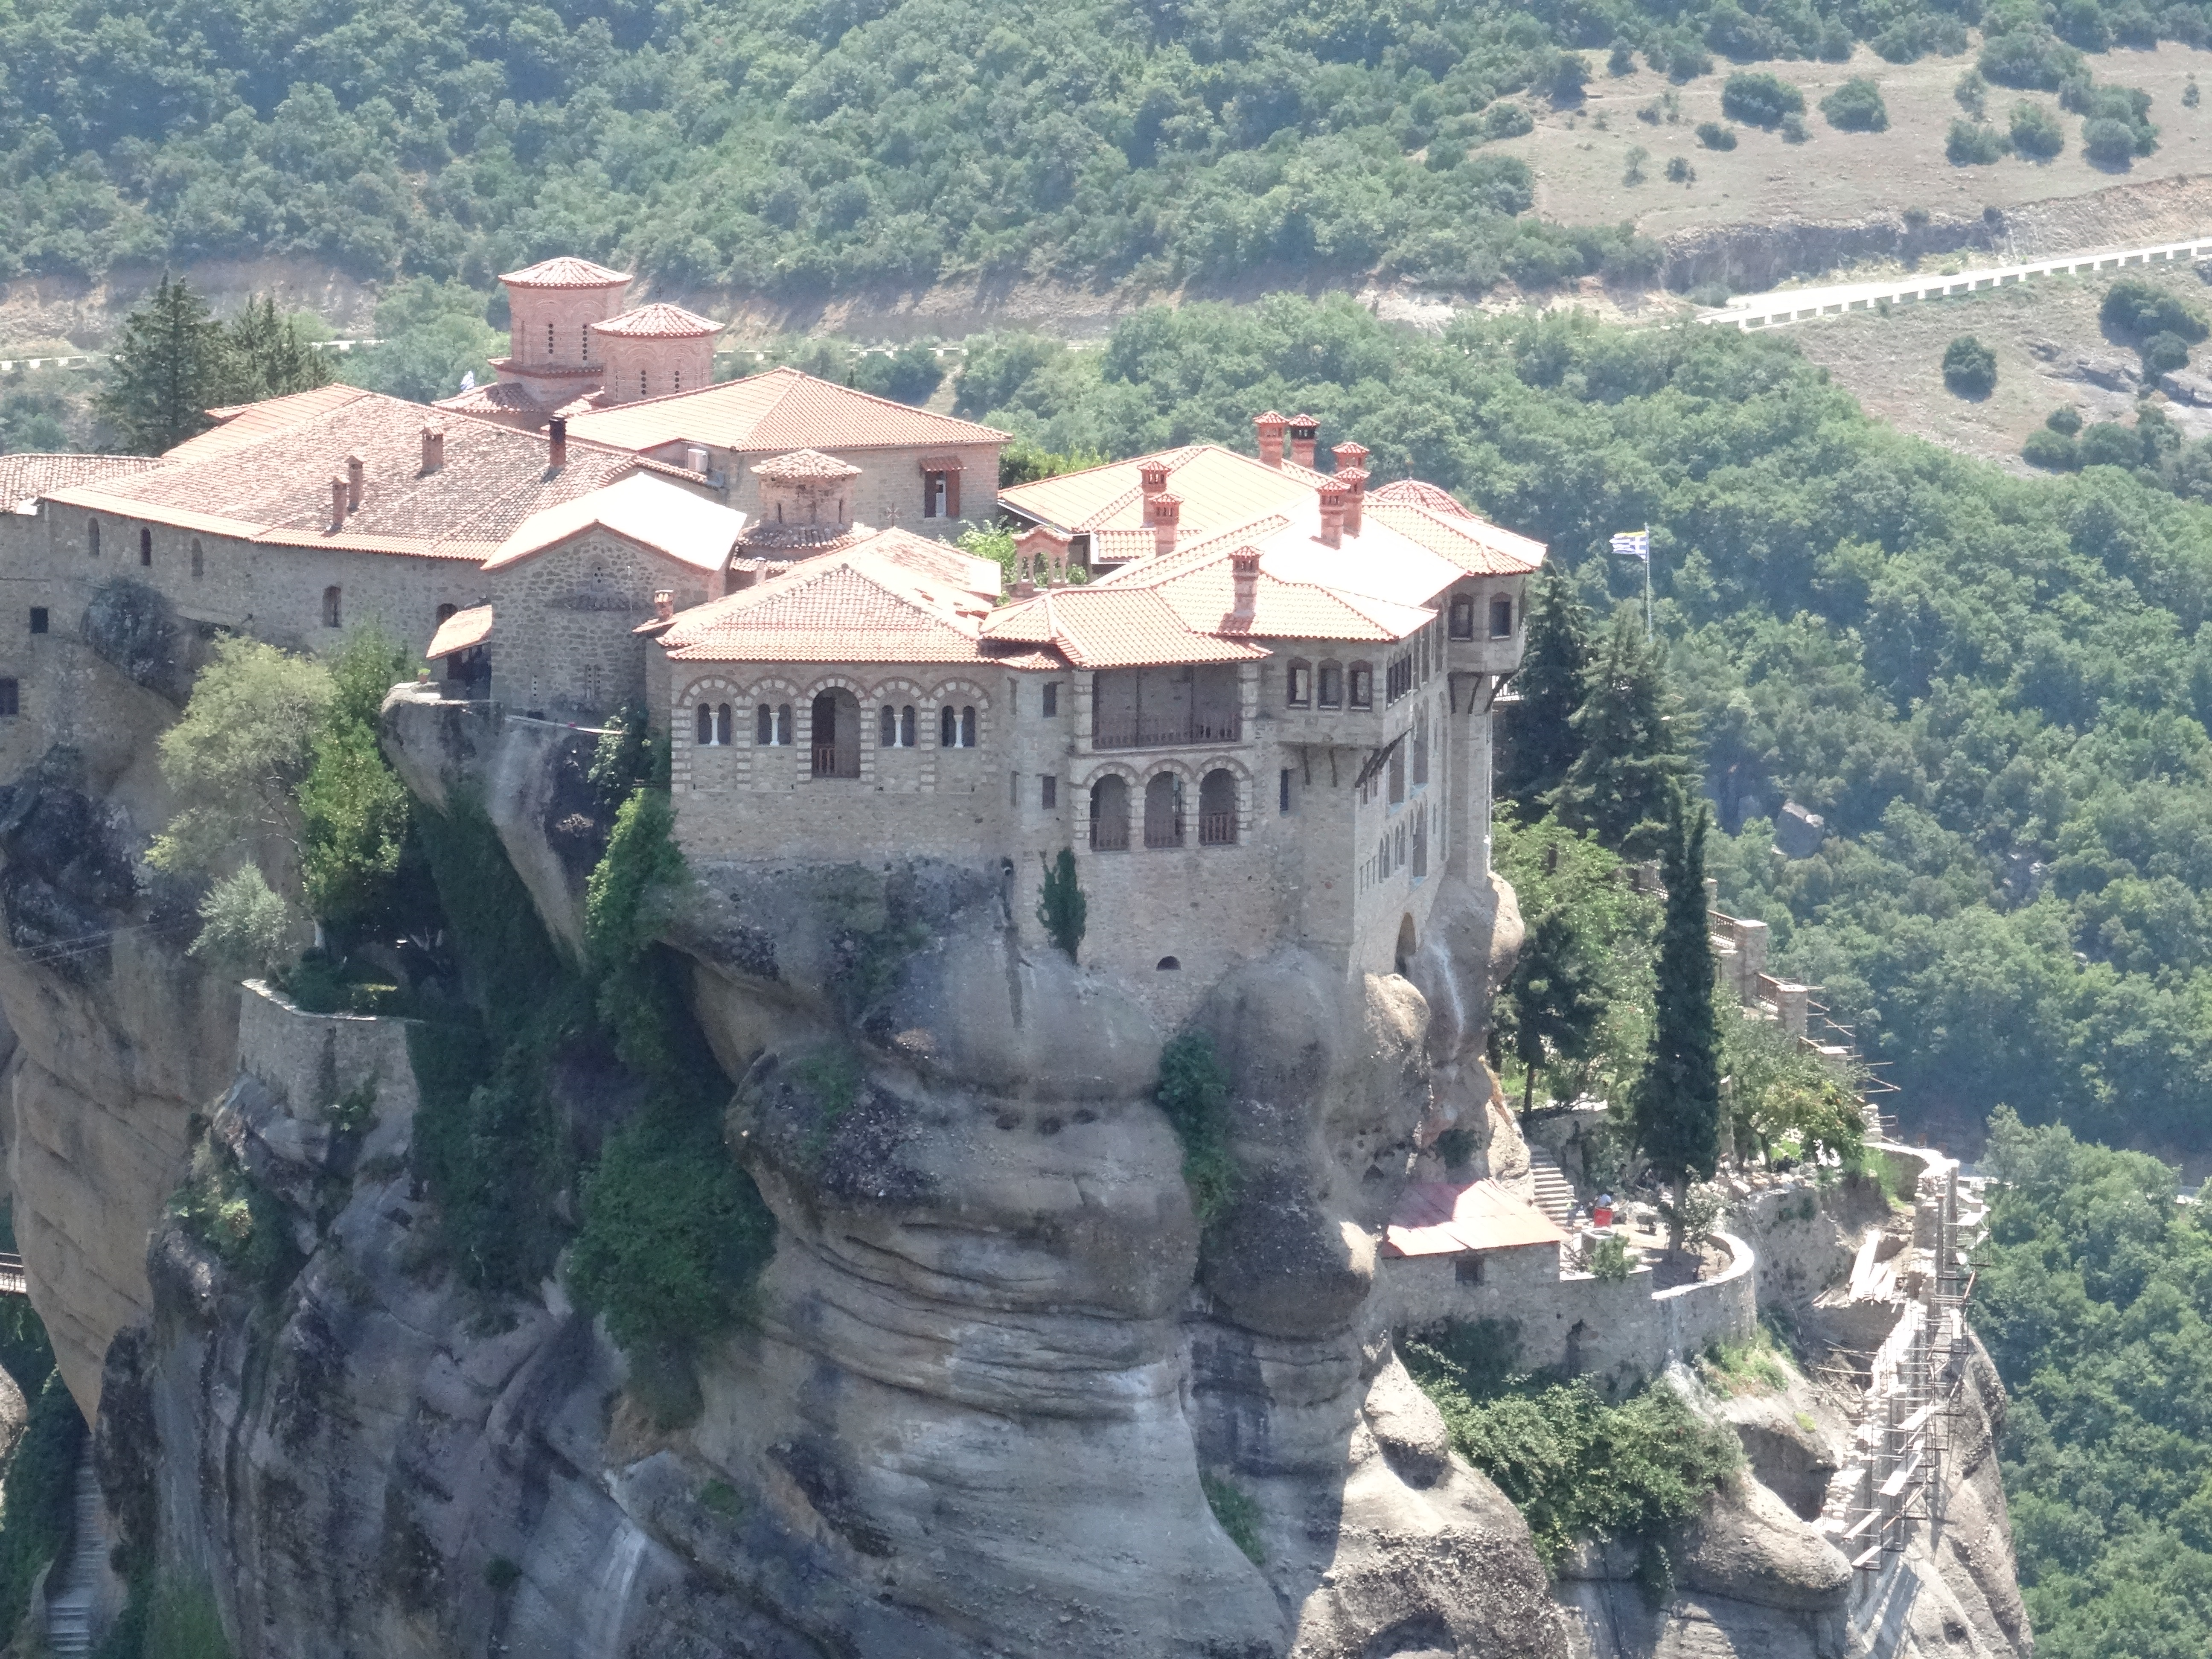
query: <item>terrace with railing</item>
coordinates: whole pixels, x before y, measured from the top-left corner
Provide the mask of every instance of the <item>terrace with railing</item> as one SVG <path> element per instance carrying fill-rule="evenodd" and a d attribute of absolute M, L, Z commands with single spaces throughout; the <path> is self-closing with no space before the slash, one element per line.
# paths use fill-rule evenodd
<path fill-rule="evenodd" d="M 1202 720 L 1194 714 L 1180 718 L 1149 719 L 1124 721 L 1095 720 L 1092 738 L 1093 749 L 1106 750 L 1238 744 L 1243 741 L 1241 716 L 1233 714 L 1223 718 Z"/>

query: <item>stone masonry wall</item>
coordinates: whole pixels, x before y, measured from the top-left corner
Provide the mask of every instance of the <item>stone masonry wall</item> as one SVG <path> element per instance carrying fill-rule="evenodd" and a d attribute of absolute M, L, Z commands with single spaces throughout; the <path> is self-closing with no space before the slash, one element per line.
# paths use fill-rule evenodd
<path fill-rule="evenodd" d="M 720 596 L 720 579 L 604 531 L 593 529 L 490 574 L 495 623 L 491 651 L 493 699 L 509 708 L 599 716 L 646 696 L 645 657 L 653 647 L 632 630 L 654 616 L 653 593 L 670 589 L 679 611 Z"/>
<path fill-rule="evenodd" d="M 927 536 L 951 538 L 965 524 L 988 525 L 997 517 L 998 445 L 975 445 L 882 448 L 830 448 L 822 452 L 860 469 L 860 477 L 853 481 L 852 502 L 854 520 L 878 528 L 897 526 Z M 711 447 L 712 467 L 726 476 L 726 504 L 757 519 L 762 511 L 759 483 L 750 468 L 777 453 Z M 922 459 L 942 454 L 958 454 L 963 464 L 957 519 L 924 517 Z M 682 465 L 684 444 L 679 441 L 653 452 L 656 458 Z"/>

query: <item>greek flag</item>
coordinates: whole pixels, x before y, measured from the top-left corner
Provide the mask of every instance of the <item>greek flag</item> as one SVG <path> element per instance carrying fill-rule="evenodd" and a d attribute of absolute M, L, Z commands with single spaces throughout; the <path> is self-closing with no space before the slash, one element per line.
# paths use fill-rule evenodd
<path fill-rule="evenodd" d="M 1614 554 L 1639 559 L 1648 563 L 1650 557 L 1650 537 L 1648 530 L 1616 533 L 1611 537 L 1611 550 Z"/>

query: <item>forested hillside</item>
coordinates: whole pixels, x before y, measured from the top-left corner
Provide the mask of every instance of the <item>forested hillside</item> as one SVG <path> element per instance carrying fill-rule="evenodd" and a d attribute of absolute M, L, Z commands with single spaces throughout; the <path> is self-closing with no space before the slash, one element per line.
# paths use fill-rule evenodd
<path fill-rule="evenodd" d="M 17 0 L 0 14 L 0 275 L 297 252 L 364 276 L 459 276 L 481 288 L 497 270 L 557 249 L 623 259 L 675 283 L 728 283 L 787 294 L 972 272 L 1179 280 L 1302 265 L 1478 287 L 1504 275 L 1531 283 L 1594 270 L 1648 275 L 1652 254 L 1616 228 L 1563 231 L 1531 222 L 1528 167 L 1483 146 L 1527 127 L 1531 100 L 1573 98 L 1584 77 L 1641 58 L 1682 80 L 1712 72 L 1718 59 L 1846 56 L 1857 37 L 1894 60 L 1967 49 L 1967 23 L 2014 31 L 1984 69 L 2005 85 L 2054 85 L 2067 65 L 2029 3 L 1864 5 L 1554 0 L 1528 8 L 1440 0 L 1075 0 L 1053 6 L 954 0 L 781 0 L 781 3 L 368 0 L 357 6 Z M 2063 24 L 2078 45 L 2212 37 L 2206 6 L 2073 0 Z"/>
<path fill-rule="evenodd" d="M 1815 983 L 1904 1091 L 1907 1109 L 1977 1122 L 1999 1103 L 2107 1139 L 2173 1148 L 2212 1148 L 2212 514 L 2121 469 L 2094 466 L 2063 479 L 2021 480 L 1874 423 L 1785 341 L 1697 328 L 1627 332 L 1570 318 L 1462 321 L 1439 341 L 1382 325 L 1353 303 L 1276 298 L 1253 307 L 1147 311 L 1123 324 L 1103 352 L 1074 353 L 1034 337 L 1003 337 L 972 354 L 960 404 L 1050 449 L 1127 453 L 1200 438 L 1249 448 L 1253 410 L 1310 406 L 1329 441 L 1356 435 L 1381 479 L 1413 472 L 1446 484 L 1499 521 L 1547 539 L 1592 599 L 1627 598 L 1638 568 L 1604 552 L 1609 532 L 1651 525 L 1662 626 L 1723 824 L 1708 850 L 1727 907 L 1772 922 L 1779 963 Z M 1777 860 L 1768 819 L 1787 795 L 1826 815 L 1837 838 L 1808 860 Z"/>

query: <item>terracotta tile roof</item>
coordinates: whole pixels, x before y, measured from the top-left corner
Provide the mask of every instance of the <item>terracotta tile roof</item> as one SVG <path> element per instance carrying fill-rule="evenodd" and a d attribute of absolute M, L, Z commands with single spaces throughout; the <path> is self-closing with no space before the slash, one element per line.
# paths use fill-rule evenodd
<path fill-rule="evenodd" d="M 1419 479 L 1406 478 L 1370 489 L 1364 498 L 1368 503 L 1394 503 L 1419 507 L 1444 516 L 1474 517 L 1474 514 L 1443 488 Z"/>
<path fill-rule="evenodd" d="M 808 447 L 775 457 L 751 467 L 755 475 L 763 478 L 792 482 L 812 480 L 832 482 L 861 476 L 861 469 Z"/>
<path fill-rule="evenodd" d="M 1017 643 L 1050 643 L 1076 667 L 1096 669 L 1249 660 L 1267 656 L 1263 647 L 1195 631 L 1188 619 L 1159 593 L 1149 588 L 1071 587 L 1054 588 L 994 613 L 984 625 L 984 637 Z"/>
<path fill-rule="evenodd" d="M 1485 1179 L 1462 1188 L 1449 1182 L 1412 1182 L 1401 1195 L 1387 1229 L 1382 1254 L 1395 1257 L 1431 1255 L 1564 1243 L 1565 1234 L 1531 1203 L 1508 1192 L 1495 1181 Z"/>
<path fill-rule="evenodd" d="M 634 471 L 600 489 L 538 510 L 516 528 L 483 564 L 487 571 L 506 568 L 593 527 L 603 529 L 710 574 L 723 570 L 745 526 L 744 515 L 662 478 Z"/>
<path fill-rule="evenodd" d="M 677 306 L 664 302 L 653 302 L 629 310 L 614 318 L 592 325 L 593 333 L 636 338 L 693 338 L 720 333 L 723 325 Z"/>
<path fill-rule="evenodd" d="M 634 279 L 630 275 L 617 272 L 575 256 L 557 256 L 514 272 L 501 275 L 501 283 L 540 289 L 592 289 L 626 285 Z"/>
<path fill-rule="evenodd" d="M 360 392 L 337 406 L 209 453 L 173 453 L 157 467 L 57 492 L 54 498 L 79 506 L 275 545 L 324 547 L 468 561 L 485 560 L 535 512 L 602 488 L 636 467 L 633 456 L 570 439 L 566 467 L 550 473 L 544 438 L 476 419 L 446 422 L 443 466 L 431 474 L 421 471 L 421 432 L 428 414 L 424 406 L 376 393 Z M 366 462 L 367 488 L 362 505 L 334 534 L 330 525 L 330 480 L 357 451 Z"/>
<path fill-rule="evenodd" d="M 1010 435 L 981 425 L 840 386 L 787 367 L 696 390 L 624 403 L 580 416 L 571 426 L 572 435 L 637 451 L 678 441 L 701 442 L 738 452 L 783 453 L 806 448 L 836 450 L 940 445 L 1003 445 Z"/>
<path fill-rule="evenodd" d="M 371 394 L 356 386 L 334 384 L 254 404 L 208 410 L 220 424 L 165 452 L 164 460 L 195 459 L 226 453 L 241 446 L 258 442 L 271 434 L 292 428 Z"/>
<path fill-rule="evenodd" d="M 1214 445 L 1194 445 L 1016 486 L 1000 492 L 1000 503 L 1024 518 L 1066 532 L 1145 530 L 1141 471 L 1147 463 L 1166 466 L 1170 489 L 1183 500 L 1179 527 L 1184 535 L 1245 523 L 1269 513 L 1288 511 L 1310 500 L 1328 476 L 1288 462 L 1279 468 Z"/>
<path fill-rule="evenodd" d="M 683 612 L 660 640 L 671 659 L 684 661 L 841 663 L 981 662 L 997 659 L 983 648 L 979 630 L 989 602 L 875 551 L 848 550 L 802 562 L 754 586 Z"/>
<path fill-rule="evenodd" d="M 454 653 L 481 644 L 493 636 L 494 628 L 494 607 L 489 604 L 458 611 L 439 626 L 423 655 L 426 660 L 434 661 Z"/>
<path fill-rule="evenodd" d="M 525 386 L 518 382 L 494 381 L 437 401 L 432 406 L 437 410 L 471 416 L 495 417 L 505 413 L 520 412 L 539 419 L 550 411 Z"/>
<path fill-rule="evenodd" d="M 1376 503 L 1370 495 L 1365 514 L 1366 521 L 1390 530 L 1471 574 L 1491 575 L 1525 574 L 1541 566 L 1547 550 L 1544 544 L 1504 529 L 1472 514 L 1445 515 L 1424 507 L 1393 502 Z"/>
<path fill-rule="evenodd" d="M 1255 592 L 1255 614 L 1249 625 L 1232 629 L 1227 619 L 1234 598 L 1229 550 L 1224 550 L 1196 568 L 1151 585 L 1193 629 L 1231 631 L 1246 639 L 1329 641 L 1385 643 L 1406 638 L 1436 619 L 1434 611 L 1391 604 L 1366 596 L 1349 594 L 1315 582 L 1285 579 L 1271 571 L 1264 553 Z"/>
<path fill-rule="evenodd" d="M 0 455 L 0 512 L 28 512 L 40 497 L 69 487 L 143 471 L 161 465 L 160 459 L 146 457 L 64 453 L 18 453 Z"/>

